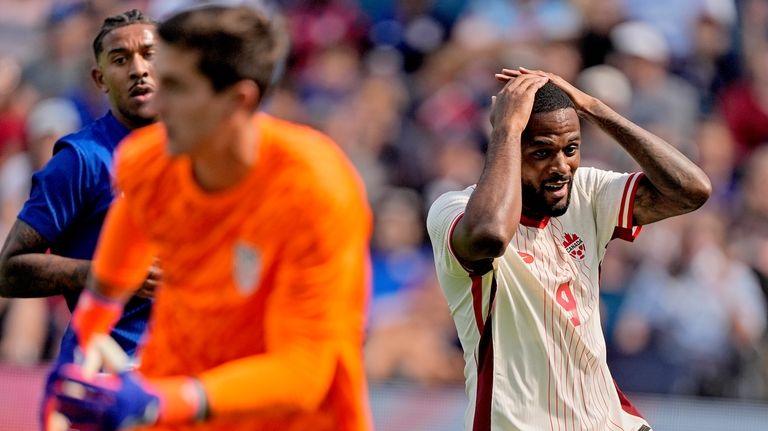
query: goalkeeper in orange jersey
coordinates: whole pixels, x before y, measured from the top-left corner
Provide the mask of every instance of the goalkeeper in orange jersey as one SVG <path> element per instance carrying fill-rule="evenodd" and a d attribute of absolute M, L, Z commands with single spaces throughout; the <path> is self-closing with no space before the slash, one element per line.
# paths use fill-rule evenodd
<path fill-rule="evenodd" d="M 154 100 L 163 123 L 136 130 L 117 149 L 115 172 L 119 196 L 111 207 L 96 251 L 89 285 L 82 295 L 72 321 L 83 350 L 100 334 L 108 334 L 125 301 L 143 281 L 154 255 L 163 263 L 165 284 L 158 288 L 146 340 L 140 351 L 141 364 L 136 372 L 89 376 L 73 363 L 61 368 L 56 385 L 58 408 L 74 425 L 109 430 L 141 425 L 153 430 L 369 430 L 371 426 L 361 355 L 368 281 L 367 252 L 371 218 L 361 182 L 348 160 L 329 138 L 309 128 L 286 122 L 256 111 L 268 87 L 278 52 L 270 23 L 250 8 L 209 6 L 183 12 L 158 25 L 160 43 L 155 64 L 160 86 Z"/>

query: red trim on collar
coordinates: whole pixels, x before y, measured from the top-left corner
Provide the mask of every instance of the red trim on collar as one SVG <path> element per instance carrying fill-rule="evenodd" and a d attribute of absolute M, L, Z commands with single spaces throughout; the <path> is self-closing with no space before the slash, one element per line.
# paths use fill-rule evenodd
<path fill-rule="evenodd" d="M 521 214 L 520 223 L 524 225 L 529 227 L 533 227 L 541 229 L 546 227 L 550 219 L 550 216 L 546 216 L 541 219 L 534 219 L 524 216 L 526 215 Z"/>

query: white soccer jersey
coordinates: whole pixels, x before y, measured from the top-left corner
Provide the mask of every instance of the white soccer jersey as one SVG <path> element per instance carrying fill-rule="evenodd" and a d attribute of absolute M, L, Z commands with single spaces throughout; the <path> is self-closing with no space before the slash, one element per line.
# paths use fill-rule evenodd
<path fill-rule="evenodd" d="M 470 402 L 465 418 L 466 429 L 474 431 L 549 430 L 605 430 L 646 431 L 651 429 L 616 387 L 606 363 L 606 352 L 599 314 L 599 266 L 611 238 L 635 239 L 641 227 L 631 225 L 635 192 L 642 173 L 623 174 L 582 167 L 575 173 L 569 208 L 563 216 L 536 221 L 523 219 L 505 254 L 493 261 L 493 270 L 482 274 L 473 274 L 464 269 L 451 250 L 450 239 L 454 227 L 463 214 L 474 187 L 442 195 L 430 208 L 427 224 L 433 247 L 438 277 L 449 304 L 464 351 L 466 390 Z"/>

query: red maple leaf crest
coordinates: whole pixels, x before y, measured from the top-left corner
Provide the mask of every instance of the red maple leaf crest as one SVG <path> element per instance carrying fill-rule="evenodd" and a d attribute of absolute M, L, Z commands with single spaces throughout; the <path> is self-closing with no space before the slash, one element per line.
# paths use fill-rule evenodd
<path fill-rule="evenodd" d="M 586 249 L 583 240 L 579 236 L 575 234 L 565 233 L 565 238 L 562 244 L 572 257 L 579 260 L 583 260 L 585 256 Z"/>

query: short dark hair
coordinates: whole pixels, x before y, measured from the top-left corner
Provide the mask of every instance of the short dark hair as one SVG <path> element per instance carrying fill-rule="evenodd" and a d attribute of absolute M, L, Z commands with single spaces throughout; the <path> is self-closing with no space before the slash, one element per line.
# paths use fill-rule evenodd
<path fill-rule="evenodd" d="M 574 104 L 565 92 L 555 84 L 550 81 L 545 84 L 536 92 L 532 109 L 532 113 L 543 113 L 556 111 L 562 109 L 571 108 L 575 108 Z"/>
<path fill-rule="evenodd" d="M 99 56 L 103 50 L 103 41 L 104 37 L 114 30 L 126 26 L 136 24 L 143 24 L 156 25 L 155 21 L 143 14 L 140 10 L 132 9 L 121 14 L 107 17 L 103 22 L 99 32 L 93 42 L 93 47 L 94 55 L 97 61 Z"/>
<path fill-rule="evenodd" d="M 170 18 L 159 25 L 158 34 L 163 41 L 170 45 L 195 51 L 199 54 L 198 67 L 200 72 L 210 80 L 214 91 L 219 92 L 242 80 L 250 80 L 256 82 L 263 98 L 269 87 L 280 52 L 274 28 L 266 17 L 252 8 L 246 7 L 205 6 L 188 10 Z"/>

